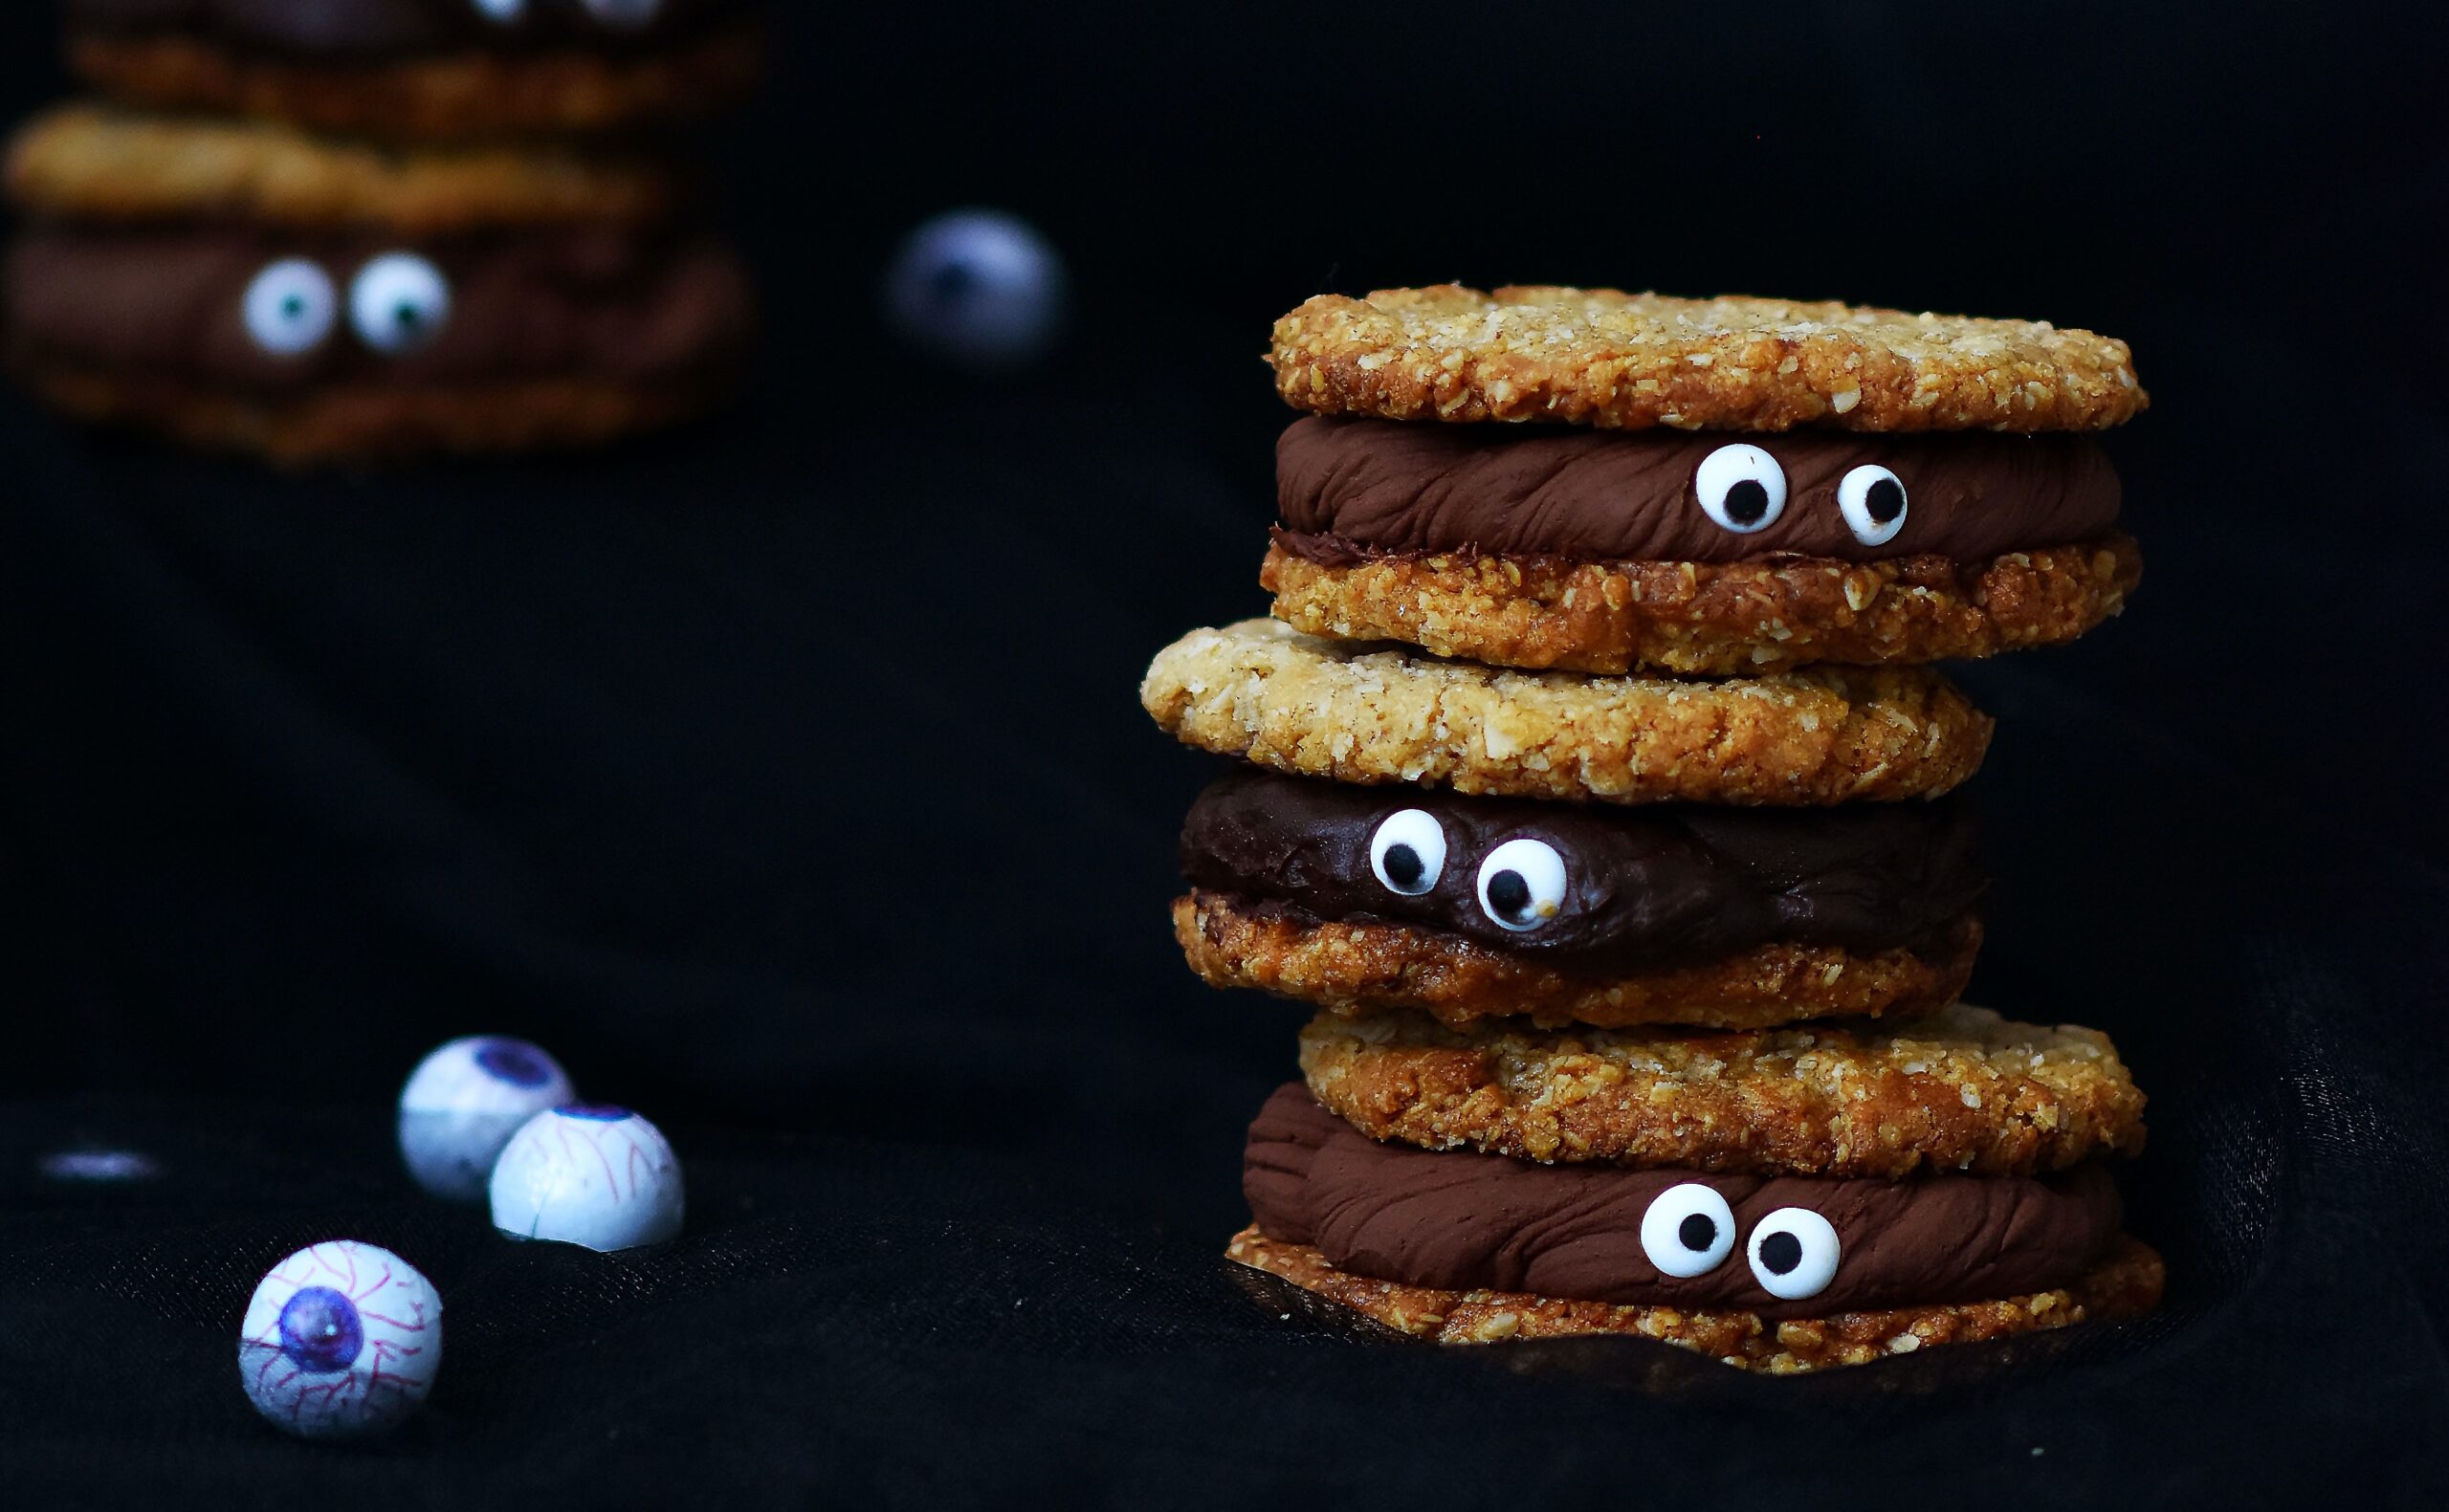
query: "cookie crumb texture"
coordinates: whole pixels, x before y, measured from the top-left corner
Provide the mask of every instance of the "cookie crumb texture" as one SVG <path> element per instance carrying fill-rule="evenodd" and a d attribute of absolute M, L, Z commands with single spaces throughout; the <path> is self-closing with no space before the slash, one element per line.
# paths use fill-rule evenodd
<path fill-rule="evenodd" d="M 1470 288 L 1448 285 L 1314 297 L 1276 322 L 1269 360 L 1280 394 L 1298 409 L 1423 422 L 1551 421 L 1616 427 L 1779 431 L 1808 426 L 1887 432 L 1987 429 L 2020 433 L 2102 430 L 2129 420 L 2148 405 L 2125 343 L 2090 332 L 2034 323 L 1752 297 L 1701 299 L 1555 287 Z"/>
<path fill-rule="evenodd" d="M 16 205 L 38 215 L 81 221 L 233 220 L 315 229 L 379 226 L 411 235 L 444 234 L 503 225 L 638 224 L 660 219 L 673 208 L 674 195 L 669 173 L 639 159 L 591 156 L 546 142 L 512 147 L 393 149 L 361 142 L 319 138 L 276 123 L 154 116 L 80 102 L 53 111 L 23 127 L 9 150 L 6 186 Z"/>
<path fill-rule="evenodd" d="M 599 55 L 568 51 L 523 55 L 471 53 L 356 65 L 245 55 L 196 38 L 88 35 L 73 38 L 69 50 L 72 71 L 107 95 L 159 107 L 280 120 L 313 129 L 395 140 L 441 141 L 565 132 L 601 132 L 699 118 L 743 99 L 763 77 L 765 42 L 751 24 L 653 55 Z"/>
<path fill-rule="evenodd" d="M 1502 1027 L 1458 1032 L 1416 1015 L 1318 1016 L 1301 1033 L 1301 1065 L 1316 1099 L 1367 1135 L 1433 1150 L 1467 1149 L 1535 1161 L 1604 1161 L 1638 1167 L 1679 1166 L 1712 1172 L 1896 1177 L 1931 1170 L 2019 1176 L 2060 1171 L 2095 1155 L 2141 1151 L 2144 1101 L 2107 1038 L 2092 1029 L 2019 1024 L 1987 1010 L 1957 1003 L 1927 1019 L 1891 1027 L 1828 1025 L 1739 1032 L 1596 1029 L 1554 1034 Z"/>
<path fill-rule="evenodd" d="M 1157 656 L 1140 690 L 1143 708 L 1184 744 L 1290 773 L 1360 784 L 1412 782 L 1516 797 L 1634 803 L 1677 800 L 1740 804 L 1812 805 L 1937 797 L 1978 770 L 1993 726 L 1946 678 L 1927 668 L 1821 668 L 1724 682 L 1510 671 L 1305 636 L 1272 620 L 1192 631 Z"/>
<path fill-rule="evenodd" d="M 1592 1335 L 1642 1336 L 1707 1355 L 1739 1369 L 1780 1374 L 1875 1361 L 1933 1346 L 1981 1342 L 2148 1312 L 2158 1304 L 2164 1287 L 2164 1264 L 2154 1250 L 2125 1236 L 2099 1265 L 2073 1285 L 1998 1301 L 1830 1315 L 1822 1319 L 1770 1322 L 1749 1312 L 1688 1312 L 1669 1307 L 1579 1302 L 1509 1292 L 1439 1290 L 1373 1280 L 1335 1268 L 1314 1247 L 1273 1241 L 1252 1225 L 1233 1238 L 1227 1258 L 1311 1291 L 1403 1333 L 1443 1344 L 1473 1344 Z"/>
<path fill-rule="evenodd" d="M 1861 954 L 1839 947 L 1774 943 L 1704 963 L 1610 977 L 1579 976 L 1453 935 L 1394 923 L 1303 919 L 1205 891 L 1179 898 L 1172 909 L 1177 935 L 1193 969 L 1213 987 L 1252 989 L 1319 1004 L 1337 1014 L 1361 1017 L 1388 1008 L 1417 1008 L 1454 1027 L 1518 1016 L 1540 1027 L 1678 1024 L 1732 1029 L 1769 1027 L 1833 1016 L 1877 1017 L 1925 1015 L 1952 1001 L 1969 978 L 1981 940 L 1977 921 L 1964 919 L 1944 953 L 1929 957 L 1902 949 Z"/>
<path fill-rule="evenodd" d="M 1809 664 L 1911 665 L 2070 642 L 2120 612 L 2141 577 L 2141 555 L 2130 536 L 2116 532 L 2090 542 L 2007 554 L 1972 565 L 1933 555 L 1861 563 L 1817 559 L 1734 562 L 1588 561 L 1555 556 L 1405 555 L 1331 567 L 1272 546 L 1260 574 L 1278 619 L 1306 633 L 1341 639 L 1400 641 L 1445 656 L 1525 668 L 1622 673 L 1639 669 L 1707 675 L 1759 674 Z"/>

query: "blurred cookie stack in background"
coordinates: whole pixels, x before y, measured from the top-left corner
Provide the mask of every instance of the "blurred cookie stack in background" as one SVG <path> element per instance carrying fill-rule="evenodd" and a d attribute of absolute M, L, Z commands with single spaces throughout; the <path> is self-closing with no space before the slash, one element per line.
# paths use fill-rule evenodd
<path fill-rule="evenodd" d="M 667 424 L 716 405 L 739 384 L 753 328 L 753 295 L 739 260 L 704 224 L 694 173 L 667 141 L 671 128 L 737 101 L 755 84 L 762 47 L 756 5 L 739 0 L 65 0 L 71 66 L 106 98 L 66 105 L 25 125 L 10 148 L 7 188 L 24 218 L 6 270 L 8 359 L 18 377 L 62 412 L 295 463 L 582 445 Z"/>
<path fill-rule="evenodd" d="M 2105 1035 L 2013 1022 L 1957 1001 L 1980 946 L 1982 879 L 1959 786 L 1979 767 L 1993 726 L 1930 662 L 2071 640 L 2119 611 L 2141 573 L 2112 469 L 2087 434 L 2144 407 L 2125 345 L 2083 331 L 1823 304 L 1447 287 L 1313 299 L 1277 324 L 1270 364 L 1298 419 L 1278 443 L 1280 523 L 1262 571 L 1277 618 L 1193 632 L 1157 656 L 1141 702 L 1180 740 L 1243 763 L 1201 796 L 1185 823 L 1177 935 L 1202 978 L 1317 1004 L 1300 1045 L 1305 1082 L 1280 1090 L 1251 1128 L 1243 1184 L 1255 1216 L 1231 1257 L 1403 1332 L 1454 1343 L 1605 1332 L 1657 1338 L 1753 1370 L 1801 1370 L 2148 1311 L 2162 1288 L 2159 1257 L 2129 1235 L 2106 1159 L 2141 1149 L 2143 1100 Z"/>

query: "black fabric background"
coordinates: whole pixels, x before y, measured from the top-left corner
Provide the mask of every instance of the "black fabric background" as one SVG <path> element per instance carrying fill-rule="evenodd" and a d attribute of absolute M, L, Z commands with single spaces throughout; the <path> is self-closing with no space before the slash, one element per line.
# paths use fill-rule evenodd
<path fill-rule="evenodd" d="M 0 920 L 0 1480 L 11 1504 L 981 1504 L 1697 1505 L 2429 1504 L 2449 1469 L 2449 1133 L 2437 1096 L 2449 905 L 2438 777 L 2442 313 L 2409 263 L 2443 207 L 2440 37 L 2342 8 L 2058 6 L 2031 18 L 1861 3 L 1705 11 L 1423 4 L 1326 18 L 1290 7 L 795 11 L 774 98 L 711 143 L 772 302 L 768 373 L 744 414 L 596 458 L 293 477 L 65 431 L 12 398 L 0 405 L 0 669 L 8 712 Z M 1620 1342 L 1448 1353 L 1369 1342 L 1227 1275 L 1241 1127 L 1290 1066 L 1297 1008 L 1200 989 L 1167 936 L 1175 822 L 1211 769 L 1149 728 L 1132 694 L 1147 655 L 1184 627 L 1251 613 L 1277 408 L 1257 361 L 1269 319 L 1312 292 L 1450 277 L 1775 291 L 2046 318 L 2128 337 L 2158 406 L 2114 444 L 2150 569 L 2131 612 L 2081 646 L 1967 669 L 2002 729 L 1980 786 L 1998 881 L 1976 997 L 2018 1015 L 2110 1028 L 2151 1096 L 2152 1147 L 2129 1184 L 2133 1225 L 2171 1259 L 2170 1304 L 2153 1320 L 1800 1381 L 1765 1381 Z M 674 1134 L 692 1180 L 692 1232 L 664 1253 L 611 1259 L 497 1243 L 478 1216 L 418 1201 L 392 1163 L 387 1100 L 424 1048 L 476 1029 L 527 1033 Z M 310 1449 L 261 1428 L 235 1389 L 236 1319 L 260 1269 L 300 1243 L 347 1234 L 398 1248 L 433 1276 L 448 1302 L 448 1366 L 422 1417 L 373 1451 Z M 1026 382 L 975 383 L 902 356 L 868 297 L 894 238 L 923 213 L 982 200 L 1034 215 L 1073 261 L 1076 338 Z M 12 111 L 58 92 L 41 8 L 11 8 L 0 47 Z M 142 1150 L 163 1174 L 113 1191 L 46 1180 L 38 1160 L 78 1147 Z"/>

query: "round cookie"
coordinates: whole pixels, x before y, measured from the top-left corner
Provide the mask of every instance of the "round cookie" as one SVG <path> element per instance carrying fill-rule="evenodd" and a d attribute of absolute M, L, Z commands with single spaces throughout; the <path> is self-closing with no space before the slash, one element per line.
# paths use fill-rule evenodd
<path fill-rule="evenodd" d="M 1972 776 L 1985 752 L 1993 725 L 1947 679 L 1927 668 L 1822 668 L 1721 682 L 1510 671 L 1308 637 L 1270 620 L 1192 631 L 1157 655 L 1141 687 L 1141 703 L 1160 726 L 1187 744 L 1289 773 L 1364 784 L 1403 781 L 1513 797 L 1629 803 L 1675 800 L 1740 804 L 1808 805 L 1937 797 Z"/>
<path fill-rule="evenodd" d="M 1779 1374 L 1871 1362 L 1935 1345 L 1981 1342 L 2149 1312 L 2161 1299 L 2165 1272 L 2160 1257 L 2130 1237 L 2079 1282 L 2038 1293 L 1988 1302 L 1836 1314 L 1823 1318 L 1771 1322 L 1752 1313 L 1596 1303 L 1484 1290 L 1459 1291 L 1399 1284 L 1337 1270 L 1313 1247 L 1272 1240 L 1253 1226 L 1235 1236 L 1226 1252 L 1229 1259 L 1328 1299 L 1400 1332 L 1446 1345 L 1593 1335 L 1645 1337 L 1708 1355 L 1737 1368 Z"/>
<path fill-rule="evenodd" d="M 1987 883 L 1975 861 L 1973 825 L 1963 803 L 1857 804 L 1823 810 L 1669 805 L 1566 805 L 1315 781 L 1241 767 L 1211 784 L 1185 818 L 1180 859 L 1194 891 L 1175 904 L 1176 931 L 1193 966 L 1213 985 L 1253 987 L 1355 1014 L 1383 1007 L 1419 1007 L 1452 1024 L 1520 1014 L 1541 1024 L 1668 1022 L 1739 1029 L 1838 1015 L 1924 1014 L 1952 1001 L 1969 975 L 1980 936 L 1972 909 Z"/>
<path fill-rule="evenodd" d="M 83 419 L 128 423 L 191 442 L 298 462 L 585 444 L 670 423 L 717 404 L 734 387 L 750 341 L 754 304 L 743 267 L 720 241 L 662 218 L 672 197 L 659 172 L 566 155 L 428 148 L 392 153 L 271 129 L 75 111 L 35 122 L 11 154 L 11 186 L 34 217 L 13 245 L 1 289 L 12 369 L 56 407 Z"/>
<path fill-rule="evenodd" d="M 764 47 L 756 0 L 65 0 L 70 66 L 89 82 L 116 97 L 157 107 L 282 120 L 315 129 L 398 140 L 441 140 L 625 130 L 699 117 L 740 99 L 762 77 Z"/>
<path fill-rule="evenodd" d="M 1400 420 L 1565 422 L 1619 428 L 1783 430 L 1805 425 L 1864 431 L 1995 430 L 2021 433 L 2097 430 L 2128 421 L 2148 405 L 2125 343 L 2085 331 L 2031 322 L 1934 316 L 1841 304 L 1742 297 L 1701 299 L 1554 287 L 1501 288 L 1491 293 L 1449 285 L 1314 297 L 1276 322 L 1269 360 L 1286 402 L 1312 412 Z"/>
<path fill-rule="evenodd" d="M 1537 1161 L 1579 1161 L 1826 1176 L 1902 1176 L 1929 1170 L 2017 1176 L 2063 1170 L 2090 1156 L 2141 1150 L 2144 1101 L 2106 1035 L 2067 1025 L 2053 1029 L 2009 1021 L 1990 1011 L 1958 1003 L 1925 1019 L 1889 1028 L 1828 1024 L 1731 1033 L 1656 1029 L 1544 1033 L 1485 1028 L 1463 1034 L 1414 1015 L 1388 1013 L 1352 1019 L 1322 1013 L 1301 1032 L 1301 1067 L 1315 1098 L 1369 1136 L 1436 1150 L 1467 1149 Z"/>

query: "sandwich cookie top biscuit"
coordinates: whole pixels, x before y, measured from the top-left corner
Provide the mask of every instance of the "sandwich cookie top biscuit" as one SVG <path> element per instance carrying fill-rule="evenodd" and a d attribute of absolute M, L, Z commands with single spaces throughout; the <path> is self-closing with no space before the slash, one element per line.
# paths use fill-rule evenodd
<path fill-rule="evenodd" d="M 1825 668 L 1721 682 L 1511 671 L 1306 636 L 1269 620 L 1193 631 L 1158 654 L 1141 687 L 1141 703 L 1158 724 L 1187 744 L 1291 774 L 1359 783 L 1407 782 L 1511 797 L 1628 803 L 1666 801 L 1799 805 L 1937 797 L 1977 770 L 1993 726 L 1947 679 L 1927 668 Z"/>
<path fill-rule="evenodd" d="M 149 105 L 280 119 L 320 129 L 404 140 L 619 130 L 701 115 L 744 96 L 762 72 L 757 0 L 63 0 L 71 67 L 105 93 Z"/>

